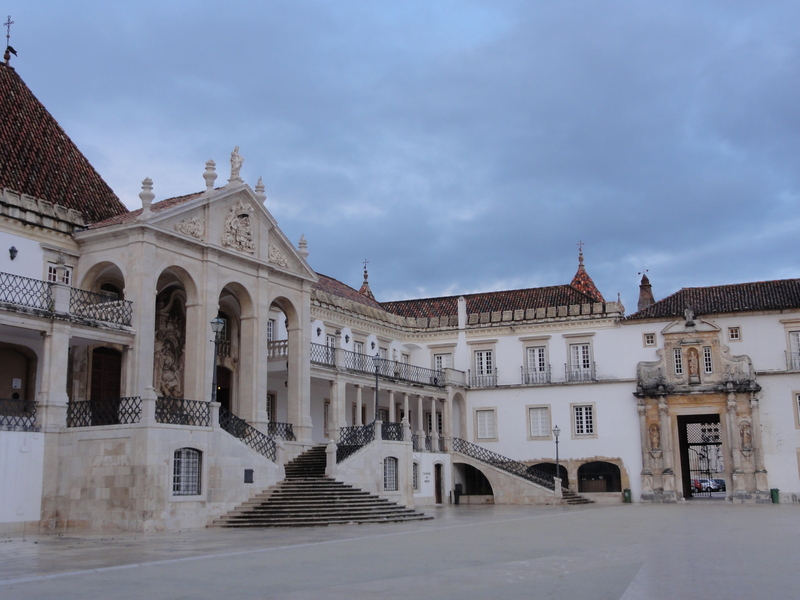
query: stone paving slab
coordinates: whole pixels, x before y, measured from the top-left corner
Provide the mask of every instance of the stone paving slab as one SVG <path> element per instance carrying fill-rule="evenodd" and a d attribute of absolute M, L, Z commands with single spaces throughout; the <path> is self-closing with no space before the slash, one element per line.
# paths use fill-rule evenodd
<path fill-rule="evenodd" d="M 0 600 L 54 598 L 65 600 L 168 598 L 215 599 L 336 600 L 366 598 L 392 599 L 569 598 L 652 600 L 680 598 L 795 598 L 798 581 L 796 547 L 800 532 L 800 507 L 785 505 L 734 505 L 723 502 L 687 502 L 676 505 L 639 505 L 552 507 L 451 506 L 425 509 L 437 519 L 416 523 L 244 531 L 222 529 L 152 534 L 31 536 L 0 539 Z"/>

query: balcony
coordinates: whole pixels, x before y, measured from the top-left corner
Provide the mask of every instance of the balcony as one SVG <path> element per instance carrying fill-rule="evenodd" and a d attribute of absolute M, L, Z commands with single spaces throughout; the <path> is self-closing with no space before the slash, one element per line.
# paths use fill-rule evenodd
<path fill-rule="evenodd" d="M 9 308 L 28 309 L 47 317 L 57 314 L 66 314 L 77 320 L 87 319 L 93 321 L 126 326 L 131 326 L 132 310 L 132 301 L 120 300 L 113 296 L 70 287 L 64 284 L 58 284 L 0 272 L 0 304 Z"/>
<path fill-rule="evenodd" d="M 579 368 L 569 365 L 565 365 L 565 381 L 570 382 L 591 382 L 596 381 L 596 374 L 595 363 L 593 362 L 588 366 L 582 366 Z"/>
<path fill-rule="evenodd" d="M 521 385 L 538 385 L 549 384 L 551 381 L 551 377 L 550 366 L 548 365 L 542 370 L 531 370 L 521 367 Z"/>
<path fill-rule="evenodd" d="M 496 368 L 492 371 L 474 374 L 469 370 L 469 385 L 473 388 L 479 388 L 496 387 L 498 384 L 497 370 Z"/>

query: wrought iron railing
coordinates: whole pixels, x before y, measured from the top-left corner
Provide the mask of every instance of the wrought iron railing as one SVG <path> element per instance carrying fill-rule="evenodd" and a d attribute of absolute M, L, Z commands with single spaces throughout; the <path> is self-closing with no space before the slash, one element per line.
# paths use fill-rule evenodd
<path fill-rule="evenodd" d="M 589 382 L 597 380 L 596 379 L 595 363 L 591 363 L 591 367 L 581 368 L 576 368 L 565 363 L 565 380 L 568 382 Z"/>
<path fill-rule="evenodd" d="M 219 415 L 219 422 L 220 428 L 237 438 L 257 452 L 263 455 L 273 462 L 276 460 L 276 443 L 274 439 L 264 434 L 250 425 L 244 420 L 238 417 L 221 405 Z"/>
<path fill-rule="evenodd" d="M 366 425 L 358 426 L 350 426 L 340 428 L 340 438 L 337 447 L 337 463 L 341 462 L 374 440 L 374 422 Z"/>
<path fill-rule="evenodd" d="M 550 366 L 548 364 L 545 370 L 531 370 L 521 367 L 521 383 L 524 385 L 549 384 L 551 380 Z"/>
<path fill-rule="evenodd" d="M 419 436 L 416 434 L 412 434 L 411 439 L 412 437 L 412 448 L 414 452 L 422 452 L 419 441 L 420 443 Z"/>
<path fill-rule="evenodd" d="M 0 398 L 0 428 L 19 430 L 24 431 L 35 430 L 36 416 L 36 405 L 35 401 L 18 399 L 6 399 Z"/>
<path fill-rule="evenodd" d="M 430 452 L 432 451 L 432 438 L 430 435 L 426 435 L 424 441 L 424 447 L 425 451 Z"/>
<path fill-rule="evenodd" d="M 497 386 L 497 369 L 492 370 L 494 371 L 488 373 L 474 374 L 469 370 L 469 381 L 470 387 L 476 388 L 495 387 Z"/>
<path fill-rule="evenodd" d="M 120 300 L 113 296 L 70 287 L 70 299 L 69 308 L 70 314 L 104 322 L 128 326 L 131 324 L 132 312 L 132 302 L 127 300 Z"/>
<path fill-rule="evenodd" d="M 482 447 L 459 438 L 452 438 L 452 450 L 494 467 L 555 491 L 554 478 L 541 471 L 517 461 L 501 455 Z"/>
<path fill-rule="evenodd" d="M 279 340 L 277 341 L 270 341 L 268 344 L 268 358 L 273 358 L 288 357 L 288 340 Z"/>
<path fill-rule="evenodd" d="M 404 427 L 402 423 L 382 422 L 381 431 L 382 440 L 389 441 L 404 441 Z"/>
<path fill-rule="evenodd" d="M 786 351 L 786 355 L 787 371 L 796 371 L 800 370 L 800 352 L 794 352 Z"/>
<path fill-rule="evenodd" d="M 142 408 L 140 397 L 126 397 L 124 398 L 77 401 L 67 403 L 67 427 L 82 427 L 116 425 L 124 425 L 137 423 L 141 420 Z"/>
<path fill-rule="evenodd" d="M 368 355 L 347 350 L 341 350 L 342 360 L 340 366 L 348 370 L 357 372 L 374 374 L 374 369 L 373 358 Z"/>
<path fill-rule="evenodd" d="M 191 426 L 200 427 L 209 427 L 211 423 L 210 412 L 210 403 L 205 401 L 163 397 L 159 397 L 156 402 L 155 413 L 156 422 L 166 424 Z"/>
<path fill-rule="evenodd" d="M 48 282 L 0 272 L 0 302 L 50 311 L 53 307 L 52 284 Z"/>
<path fill-rule="evenodd" d="M 311 343 L 310 354 L 310 359 L 312 363 L 320 364 L 330 366 L 335 366 L 335 357 L 336 349 L 333 347 L 321 344 Z"/>
<path fill-rule="evenodd" d="M 446 439 L 442 436 L 441 435 L 438 439 L 438 448 L 439 452 L 446 452 L 447 450 L 446 443 Z"/>
<path fill-rule="evenodd" d="M 295 441 L 296 439 L 293 431 L 293 427 L 291 423 L 271 422 L 268 425 L 268 434 L 273 437 L 288 441 Z"/>
<path fill-rule="evenodd" d="M 445 387 L 445 379 L 443 370 L 431 369 L 402 362 L 385 359 L 379 359 L 377 369 L 378 377 L 394 381 L 403 381 L 439 387 Z M 374 375 L 376 371 L 375 360 L 373 356 L 342 349 L 335 350 L 341 353 L 340 366 L 348 370 L 366 374 Z M 314 360 L 314 349 L 312 344 L 312 361 L 322 363 L 322 360 Z M 334 364 L 333 358 L 326 364 Z"/>

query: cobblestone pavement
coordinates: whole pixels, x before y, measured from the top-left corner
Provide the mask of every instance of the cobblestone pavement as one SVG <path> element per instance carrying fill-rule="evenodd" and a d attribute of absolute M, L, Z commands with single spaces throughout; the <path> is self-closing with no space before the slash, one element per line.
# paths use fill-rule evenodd
<path fill-rule="evenodd" d="M 187 599 L 246 600 L 398 598 L 471 600 L 484 598 L 670 600 L 677 598 L 797 598 L 798 578 L 797 541 L 800 537 L 800 507 L 788 505 L 736 505 L 720 501 L 693 502 L 670 505 L 634 505 L 559 507 L 450 506 L 424 509 L 437 519 L 420 523 L 288 529 L 236 530 L 215 529 L 174 533 L 101 535 L 28 536 L 0 539 L 0 599 Z"/>

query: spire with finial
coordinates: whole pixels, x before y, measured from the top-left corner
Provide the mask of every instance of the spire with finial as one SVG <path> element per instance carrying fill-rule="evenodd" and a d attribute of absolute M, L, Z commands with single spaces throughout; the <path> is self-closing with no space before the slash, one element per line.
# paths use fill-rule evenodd
<path fill-rule="evenodd" d="M 301 237 L 298 244 L 298 253 L 303 259 L 307 259 L 309 254 L 307 241 L 303 233 Z"/>
<path fill-rule="evenodd" d="M 646 269 L 642 274 L 640 285 L 640 293 L 637 308 L 638 312 L 643 310 L 655 303 L 655 300 L 652 291 L 652 287 L 646 274 L 647 270 Z"/>
<path fill-rule="evenodd" d="M 255 190 L 257 197 L 263 204 L 266 200 L 265 187 L 263 182 L 263 178 L 260 176 L 256 185 Z"/>
<path fill-rule="evenodd" d="M 215 161 L 211 159 L 206 162 L 205 167 L 205 171 L 203 174 L 206 184 L 206 193 L 213 192 L 214 184 L 217 178 L 217 174 L 215 169 L 216 165 Z"/>
<path fill-rule="evenodd" d="M 368 275 L 367 266 L 368 262 L 365 258 L 364 263 L 364 280 L 362 285 L 360 289 L 359 288 L 359 293 L 365 296 L 370 299 L 375 300 L 375 298 L 370 288 L 368 281 Z"/>
<path fill-rule="evenodd" d="M 138 194 L 142 202 L 142 212 L 138 219 L 147 219 L 151 214 L 151 204 L 156 195 L 152 192 L 153 186 L 153 181 L 148 177 L 142 181 L 142 191 Z"/>
<path fill-rule="evenodd" d="M 578 244 L 579 250 L 579 262 L 578 269 L 570 285 L 572 287 L 578 291 L 588 296 L 596 302 L 605 302 L 604 298 L 586 271 L 584 264 L 584 259 L 582 249 L 585 244 L 581 240 Z"/>
<path fill-rule="evenodd" d="M 11 20 L 11 16 L 9 15 L 7 20 L 4 24 L 7 28 L 7 45 L 4 54 L 4 60 L 6 65 L 9 65 L 11 54 L 17 55 L 16 51 L 10 44 L 10 27 L 15 23 Z"/>

